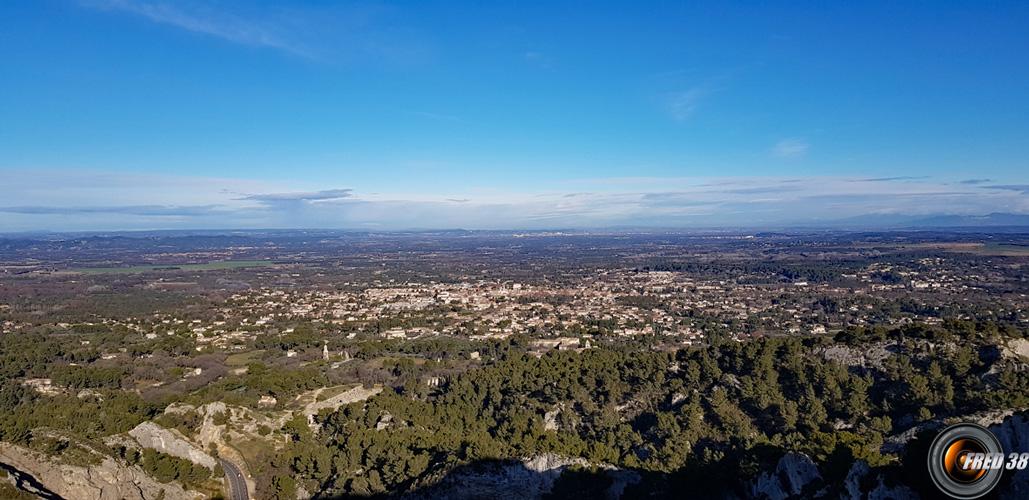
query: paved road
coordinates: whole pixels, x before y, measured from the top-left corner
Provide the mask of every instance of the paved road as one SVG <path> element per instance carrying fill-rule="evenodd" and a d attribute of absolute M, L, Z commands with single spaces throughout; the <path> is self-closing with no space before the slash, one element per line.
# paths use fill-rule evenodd
<path fill-rule="evenodd" d="M 233 463 L 220 457 L 219 460 L 230 488 L 229 495 L 230 500 L 249 500 L 249 496 L 246 482 L 240 469 Z"/>

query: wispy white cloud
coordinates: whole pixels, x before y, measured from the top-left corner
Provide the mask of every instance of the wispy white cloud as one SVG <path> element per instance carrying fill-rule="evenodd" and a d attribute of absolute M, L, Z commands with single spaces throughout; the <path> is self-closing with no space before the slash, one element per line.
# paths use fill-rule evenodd
<path fill-rule="evenodd" d="M 193 32 L 219 38 L 237 44 L 275 49 L 306 58 L 313 57 L 312 52 L 303 44 L 287 35 L 285 28 L 265 19 L 247 18 L 226 10 L 217 9 L 213 4 L 178 1 L 174 2 L 147 0 L 83 0 L 82 4 L 89 7 L 105 10 L 123 12 L 143 17 L 153 22 L 167 25 Z"/>
<path fill-rule="evenodd" d="M 679 69 L 650 75 L 648 79 L 655 89 L 667 114 L 676 121 L 685 121 L 692 118 L 704 109 L 716 95 L 730 89 L 730 85 L 738 71 L 730 70 L 712 74 L 701 74 L 693 70 Z"/>
<path fill-rule="evenodd" d="M 679 121 L 683 121 L 693 116 L 703 100 L 710 93 L 709 89 L 703 86 L 698 86 L 688 89 L 670 93 L 666 99 L 666 104 L 667 110 L 673 119 Z"/>
<path fill-rule="evenodd" d="M 792 159 L 800 158 L 805 156 L 810 148 L 808 142 L 803 139 L 797 138 L 788 138 L 780 141 L 773 146 L 771 150 L 772 155 L 779 158 Z"/>
<path fill-rule="evenodd" d="M 352 197 L 352 189 L 331 189 L 311 192 L 299 192 L 256 194 L 247 195 L 236 199 L 241 200 L 249 200 L 267 203 L 290 202 L 307 202 L 316 201 L 333 200 Z"/>
<path fill-rule="evenodd" d="M 403 9 L 381 3 L 319 2 L 296 3 L 278 2 L 232 2 L 197 0 L 78 0 L 80 5 L 95 10 L 122 14 L 242 46 L 269 49 L 321 63 L 368 63 L 406 66 L 419 65 L 432 60 L 434 53 L 434 43 L 403 24 L 403 16 L 397 15 Z"/>
<path fill-rule="evenodd" d="M 905 182 L 929 179 L 929 176 L 892 176 L 890 177 L 864 178 L 850 180 L 852 182 Z"/>
<path fill-rule="evenodd" d="M 546 54 L 538 51 L 527 51 L 523 53 L 523 59 L 528 63 L 542 69 L 552 69 L 555 64 L 554 59 Z"/>
<path fill-rule="evenodd" d="M 678 227 L 779 224 L 830 221 L 872 214 L 923 215 L 980 215 L 998 212 L 1029 214 L 1029 186 L 1018 184 L 975 185 L 929 179 L 834 177 L 736 177 L 714 178 L 663 177 L 639 178 L 633 183 L 574 181 L 557 190 L 494 190 L 463 192 L 369 192 L 350 188 L 314 189 L 301 184 L 267 183 L 237 179 L 154 177 L 112 174 L 85 175 L 94 182 L 38 171 L 5 172 L 6 185 L 0 188 L 0 196 L 8 202 L 1 210 L 0 231 L 31 229 L 231 228 L 308 227 L 340 228 L 373 227 L 385 229 L 432 228 L 464 228 L 475 229 L 646 226 Z"/>
<path fill-rule="evenodd" d="M 157 205 L 127 205 L 125 206 L 74 206 L 70 207 L 54 206 L 22 206 L 0 207 L 0 212 L 7 213 L 33 215 L 77 215 L 100 214 L 116 214 L 152 217 L 196 217 L 201 216 L 224 215 L 230 213 L 221 209 L 219 205 L 181 206 Z"/>
<path fill-rule="evenodd" d="M 1018 192 L 1024 194 L 1029 194 L 1029 184 L 1009 184 L 1007 185 L 993 185 L 983 186 L 984 188 L 989 189 L 996 190 L 1011 191 Z"/>

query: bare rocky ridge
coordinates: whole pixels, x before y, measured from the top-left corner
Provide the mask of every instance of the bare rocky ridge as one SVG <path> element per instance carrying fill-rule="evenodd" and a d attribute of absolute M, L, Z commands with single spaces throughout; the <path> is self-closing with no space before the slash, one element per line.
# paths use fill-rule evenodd
<path fill-rule="evenodd" d="M 561 475 L 571 467 L 590 467 L 590 463 L 580 458 L 569 458 L 551 454 L 546 454 L 517 461 L 489 464 L 456 471 L 437 484 L 407 497 L 413 499 L 441 498 L 451 500 L 490 498 L 518 500 L 542 498 L 550 492 Z M 808 456 L 799 453 L 787 453 L 780 458 L 774 470 L 762 473 L 745 488 L 745 498 L 774 500 L 809 497 L 826 498 L 829 490 L 817 465 Z M 841 498 L 879 500 L 913 500 L 920 497 L 916 492 L 904 484 L 892 484 L 882 473 L 872 469 L 863 461 L 857 461 L 851 467 L 843 481 Z M 1029 414 L 1006 411 L 973 415 L 964 420 L 986 425 L 997 436 L 1005 450 L 1018 451 L 1029 449 Z M 608 466 L 600 466 L 614 481 L 606 493 L 605 498 L 618 498 L 627 486 L 641 480 L 637 473 Z M 1029 474 L 1015 474 L 1010 482 L 1000 492 L 999 498 L 1029 498 Z M 920 429 L 915 428 L 895 444 L 902 448 Z"/>
<path fill-rule="evenodd" d="M 777 465 L 775 473 L 767 472 L 758 477 L 750 487 L 751 498 L 783 499 L 795 497 L 810 485 L 817 485 L 821 477 L 815 464 L 805 455 L 790 453 L 782 457 Z M 851 468 L 844 481 L 845 498 L 858 499 L 914 499 L 919 497 L 912 489 L 902 485 L 888 486 L 881 475 L 869 479 L 869 474 L 876 474 L 862 461 L 858 461 Z M 1009 452 L 1021 452 L 1029 449 L 1029 415 L 1005 412 L 991 412 L 969 416 L 963 420 L 986 426 L 996 435 L 1003 449 Z M 1029 474 L 1017 473 L 1012 476 L 1012 480 L 999 491 L 999 498 L 1029 498 Z M 896 441 L 887 445 L 897 452 L 924 428 L 914 428 L 897 437 Z M 875 484 L 869 491 L 862 491 L 861 484 Z M 937 423 L 941 429 L 945 424 Z"/>
<path fill-rule="evenodd" d="M 1025 362 L 1029 361 L 1029 339 L 1010 339 L 1002 349 L 1003 356 Z"/>
<path fill-rule="evenodd" d="M 216 467 L 217 461 L 201 449 L 197 448 L 176 430 L 163 428 L 151 422 L 142 422 L 127 433 L 138 441 L 141 446 L 153 449 L 166 454 L 187 460 L 199 465 L 212 469 Z"/>
<path fill-rule="evenodd" d="M 798 453 L 786 453 L 778 462 L 774 471 L 762 473 L 750 485 L 748 498 L 770 500 L 784 500 L 790 498 L 799 498 L 812 497 L 823 498 L 827 497 L 826 486 L 816 464 L 806 455 Z M 913 500 L 919 497 L 914 491 L 902 485 L 888 486 L 881 475 L 875 472 L 863 461 L 857 461 L 852 465 L 845 478 L 841 498 L 852 500 L 870 499 L 881 500 Z M 875 484 L 868 492 L 862 490 L 862 484 Z"/>
<path fill-rule="evenodd" d="M 264 425 L 276 428 L 280 427 L 287 420 L 283 417 L 276 421 L 268 419 L 243 407 L 230 407 L 222 402 L 213 402 L 197 407 L 182 403 L 170 405 L 165 409 L 165 413 L 180 413 L 196 411 L 203 419 L 196 434 L 188 444 L 208 449 L 213 446 L 217 451 L 218 457 L 229 461 L 244 473 L 244 480 L 249 491 L 255 491 L 255 485 L 245 459 L 239 451 L 228 444 L 228 439 L 244 439 L 258 436 L 257 426 Z M 216 415 L 224 415 L 231 425 L 214 423 Z M 277 446 L 276 441 L 268 440 L 269 446 Z"/>
<path fill-rule="evenodd" d="M 887 344 L 883 343 L 867 349 L 860 349 L 840 344 L 829 346 L 820 351 L 825 360 L 835 361 L 850 367 L 873 368 L 881 369 L 884 361 L 892 354 L 888 349 Z"/>
<path fill-rule="evenodd" d="M 564 457 L 553 454 L 543 454 L 518 461 L 490 464 L 460 471 L 449 475 L 436 485 L 408 496 L 412 500 L 430 499 L 467 500 L 490 498 L 501 500 L 521 500 L 541 498 L 552 490 L 557 479 L 569 468 L 578 466 L 585 467 L 590 465 L 585 459 Z M 641 477 L 634 472 L 619 469 L 609 465 L 600 467 L 612 478 L 612 483 L 605 494 L 605 498 L 618 499 L 626 487 L 639 481 Z"/>
<path fill-rule="evenodd" d="M 795 453 L 788 453 L 780 459 L 774 472 L 765 472 L 757 477 L 750 488 L 751 496 L 755 498 L 767 498 L 771 500 L 781 500 L 800 494 L 806 485 L 822 478 L 816 464 L 806 455 Z"/>
<path fill-rule="evenodd" d="M 161 498 L 168 500 L 193 500 L 205 497 L 201 493 L 185 489 L 174 483 L 160 483 L 148 476 L 138 466 L 128 466 L 111 458 L 106 458 L 98 465 L 87 467 L 61 464 L 52 457 L 13 444 L 0 442 L 0 461 L 31 475 L 48 489 L 61 497 L 71 500 L 143 500 Z"/>
<path fill-rule="evenodd" d="M 381 392 L 381 387 L 364 388 L 360 385 L 322 401 L 314 401 L 304 406 L 303 413 L 308 420 L 309 424 L 313 425 L 315 416 L 321 411 L 327 409 L 335 411 L 342 406 L 355 402 L 365 400 Z"/>

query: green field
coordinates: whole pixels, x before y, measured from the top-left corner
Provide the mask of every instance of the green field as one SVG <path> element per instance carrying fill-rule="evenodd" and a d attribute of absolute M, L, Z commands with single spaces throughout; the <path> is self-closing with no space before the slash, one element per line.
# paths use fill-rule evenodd
<path fill-rule="evenodd" d="M 201 271 L 235 269 L 270 266 L 274 262 L 262 260 L 243 260 L 239 261 L 220 261 L 198 264 L 177 264 L 109 267 L 79 268 L 71 269 L 71 271 L 87 274 L 130 274 L 150 272 Z"/>
<path fill-rule="evenodd" d="M 238 367 L 245 366 L 252 362 L 256 362 L 260 360 L 262 354 L 266 351 L 262 350 L 254 350 L 241 353 L 235 353 L 227 356 L 225 360 L 225 365 L 232 367 Z"/>

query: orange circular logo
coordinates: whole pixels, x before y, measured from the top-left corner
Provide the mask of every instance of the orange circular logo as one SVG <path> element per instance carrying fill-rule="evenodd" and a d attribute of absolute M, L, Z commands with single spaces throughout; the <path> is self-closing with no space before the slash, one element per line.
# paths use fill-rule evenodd
<path fill-rule="evenodd" d="M 946 447 L 943 459 L 943 463 L 944 469 L 949 476 L 956 481 L 963 483 L 972 483 L 979 480 L 986 475 L 987 469 L 982 467 L 976 468 L 969 467 L 965 468 L 965 464 L 970 454 L 977 453 L 986 453 L 986 447 L 976 440 L 967 438 L 962 438 L 954 441 Z"/>
<path fill-rule="evenodd" d="M 1003 470 L 999 465 L 997 457 L 1004 458 L 1003 450 L 999 441 L 993 433 L 981 426 L 969 423 L 954 424 L 940 432 L 933 441 L 928 452 L 928 470 L 930 478 L 943 494 L 952 498 L 963 500 L 977 499 L 989 493 L 1000 481 Z"/>

